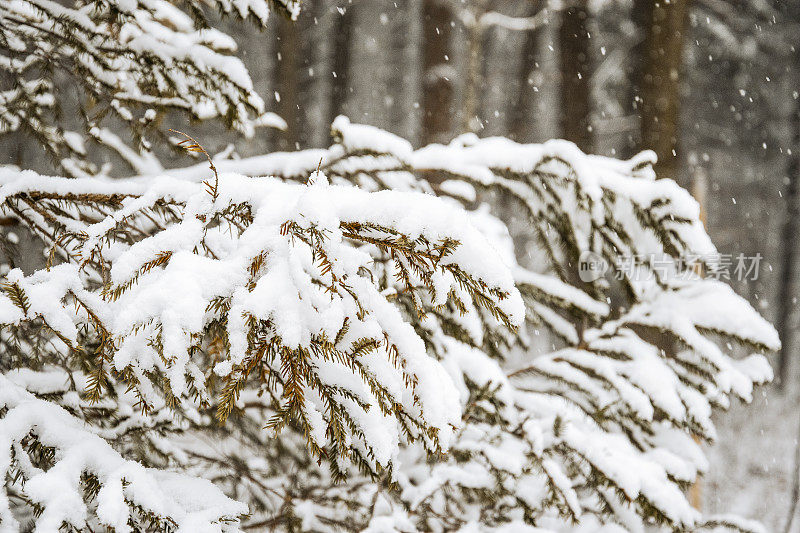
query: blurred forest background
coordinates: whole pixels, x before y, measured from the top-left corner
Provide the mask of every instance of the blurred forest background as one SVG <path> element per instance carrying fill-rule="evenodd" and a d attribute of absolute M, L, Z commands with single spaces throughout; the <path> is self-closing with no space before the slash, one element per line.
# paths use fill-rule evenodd
<path fill-rule="evenodd" d="M 800 366 L 797 302 L 800 282 L 800 99 L 800 0 L 304 0 L 302 13 L 295 23 L 274 16 L 266 32 L 232 22 L 225 30 L 241 44 L 238 53 L 251 71 L 257 91 L 288 124 L 285 130 L 260 130 L 253 139 L 241 139 L 213 124 L 189 124 L 163 117 L 160 126 L 188 130 L 216 153 L 235 158 L 329 144 L 329 123 L 339 114 L 400 134 L 417 146 L 432 142 L 446 142 L 466 131 L 482 136 L 504 135 L 520 142 L 541 142 L 551 138 L 567 138 L 586 151 L 625 159 L 646 148 L 658 152 L 658 176 L 672 178 L 693 192 L 704 207 L 711 236 L 722 254 L 762 255 L 758 279 L 729 282 L 779 328 L 785 347 L 774 359 L 777 383 L 746 413 L 734 407 L 720 419 L 720 443 L 710 451 L 712 473 L 700 485 L 703 511 L 731 510 L 763 521 L 770 530 L 782 531 L 789 515 L 796 476 Z M 0 138 L 0 163 L 32 168 L 47 166 L 40 149 L 13 137 Z M 167 150 L 159 156 L 166 166 L 182 166 L 188 161 Z"/>

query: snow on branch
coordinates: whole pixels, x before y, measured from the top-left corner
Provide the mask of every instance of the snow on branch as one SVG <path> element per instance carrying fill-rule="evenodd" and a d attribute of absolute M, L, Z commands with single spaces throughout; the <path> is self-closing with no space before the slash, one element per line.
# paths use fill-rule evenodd
<path fill-rule="evenodd" d="M 324 174 L 313 174 L 308 185 L 222 174 L 212 196 L 202 184 L 161 177 L 118 189 L 110 182 L 6 174 L 0 177 L 0 196 L 9 208 L 22 214 L 69 262 L 24 277 L 18 269 L 8 274 L 0 311 L 7 325 L 39 318 L 73 350 L 84 350 L 88 340 L 80 334 L 87 327 L 100 342 L 93 393 L 99 395 L 108 370 L 117 374 L 143 395 L 144 406 L 157 401 L 151 391 L 165 380 L 168 401 L 181 403 L 189 393 L 208 403 L 207 379 L 225 379 L 217 413 L 224 421 L 246 384 L 256 376 L 280 405 L 268 425 L 277 430 L 290 421 L 304 427 L 313 450 L 334 460 L 352 456 L 369 468 L 389 467 L 402 436 L 425 438 L 433 449 L 446 449 L 460 416 L 458 396 L 438 363 L 428 356 L 423 342 L 372 280 L 377 275 L 369 249 L 385 256 L 419 316 L 447 303 L 484 309 L 502 326 L 512 328 L 523 320 L 522 303 L 508 268 L 494 257 L 491 246 L 460 212 L 432 196 L 389 191 L 373 193 L 328 184 Z M 211 341 L 225 348 L 204 366 L 193 356 Z M 43 218 L 32 197 L 47 205 L 66 205 L 56 216 Z M 101 217 L 97 205 L 114 206 L 112 213 Z M 115 238 L 121 231 L 131 236 L 125 245 Z"/>
<path fill-rule="evenodd" d="M 107 443 L 55 404 L 37 398 L 0 374 L 0 472 L 6 480 L 12 480 L 0 494 L 0 526 L 5 531 L 12 531 L 21 527 L 10 500 L 24 498 L 35 510 L 33 521 L 36 531 L 58 531 L 64 524 L 79 529 L 102 526 L 121 532 L 133 531 L 135 527 L 173 528 L 182 532 L 239 532 L 238 521 L 240 516 L 248 512 L 247 506 L 226 496 L 209 481 L 181 474 L 145 468 L 140 464 L 123 458 Z"/>
<path fill-rule="evenodd" d="M 85 133 L 92 139 L 117 151 L 141 173 L 152 166 L 151 144 L 146 138 L 158 114 L 173 111 L 183 112 L 196 119 L 221 118 L 231 127 L 250 137 L 259 126 L 280 127 L 283 123 L 265 110 L 264 101 L 254 92 L 252 81 L 243 63 L 231 54 L 238 47 L 231 37 L 214 28 L 207 27 L 202 3 L 194 1 L 184 3 L 187 13 L 174 4 L 163 0 L 109 1 L 59 3 L 48 0 L 0 0 L 0 41 L 8 45 L 0 57 L 0 68 L 7 85 L 0 85 L 0 134 L 23 131 L 44 147 L 64 170 L 76 176 L 98 172 L 78 134 L 63 131 L 61 101 L 57 95 L 56 75 L 65 76 L 81 88 L 85 98 L 78 101 L 78 116 L 86 117 Z M 265 25 L 271 6 L 294 20 L 298 13 L 300 3 L 293 0 L 214 0 L 211 4 L 222 12 Z M 135 148 L 125 147 L 116 136 L 107 132 L 102 123 L 107 115 L 125 124 L 133 137 Z"/>
<path fill-rule="evenodd" d="M 702 517 L 686 500 L 683 490 L 709 467 L 698 443 L 716 438 L 711 412 L 737 398 L 750 401 L 754 387 L 772 378 L 764 353 L 781 345 L 773 328 L 717 277 L 716 250 L 699 222 L 699 205 L 673 181 L 655 179 L 650 151 L 625 161 L 587 155 L 563 140 L 534 145 L 471 135 L 417 149 L 398 136 L 339 117 L 333 124 L 334 144 L 327 149 L 272 154 L 243 160 L 212 160 L 214 173 L 205 165 L 123 180 L 52 178 L 12 169 L 0 169 L 0 205 L 4 214 L 25 226 L 45 242 L 49 267 L 32 273 L 10 270 L 0 295 L 0 341 L 11 354 L 33 353 L 42 364 L 86 378 L 82 402 L 117 402 L 122 412 L 140 409 L 139 418 L 124 416 L 103 428 L 103 435 L 130 437 L 127 426 L 140 431 L 161 461 L 207 477 L 253 510 L 242 527 L 308 531 L 418 529 L 491 531 L 506 526 L 562 530 L 566 522 L 589 528 L 612 524 L 638 531 L 655 524 L 674 531 L 721 525 L 748 531 L 747 521 Z M 540 250 L 537 261 L 518 261 L 509 228 L 483 203 L 490 192 L 522 217 L 520 238 Z M 577 269 L 586 253 L 606 265 L 599 277 L 583 278 Z M 553 351 L 535 358 L 528 350 L 541 334 Z M 182 422 L 155 432 L 171 408 Z M 69 412 L 96 421 L 83 403 Z M 52 400 L 67 405 L 67 393 Z"/>

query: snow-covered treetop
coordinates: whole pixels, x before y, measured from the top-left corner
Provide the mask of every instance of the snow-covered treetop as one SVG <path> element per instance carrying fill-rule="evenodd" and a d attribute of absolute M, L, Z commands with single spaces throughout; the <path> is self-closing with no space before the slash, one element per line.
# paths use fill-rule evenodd
<path fill-rule="evenodd" d="M 183 10 L 167 0 L 103 0 L 56 2 L 49 0 L 0 0 L 0 7 L 0 111 L 0 135 L 17 132 L 31 136 L 49 152 L 66 172 L 76 175 L 95 170 L 90 164 L 84 135 L 125 155 L 133 151 L 103 124 L 112 119 L 127 126 L 139 146 L 148 151 L 150 147 L 144 135 L 160 113 L 175 110 L 200 119 L 220 116 L 230 126 L 250 136 L 257 125 L 280 125 L 278 117 L 265 113 L 264 102 L 254 91 L 250 76 L 241 61 L 229 54 L 237 49 L 233 38 L 207 25 L 204 10 L 206 5 L 242 19 L 250 19 L 263 27 L 271 7 L 295 19 L 300 3 L 293 0 L 215 0 L 211 2 L 187 1 Z M 64 88 L 72 86 L 77 90 L 68 97 L 63 96 Z"/>
<path fill-rule="evenodd" d="M 699 516 L 682 492 L 708 466 L 694 438 L 710 442 L 715 436 L 710 412 L 735 397 L 750 401 L 754 385 L 772 378 L 763 352 L 780 346 L 775 330 L 725 284 L 701 274 L 715 272 L 714 249 L 698 219 L 699 208 L 688 193 L 669 180 L 654 180 L 649 152 L 625 162 L 585 154 L 561 140 L 533 146 L 469 135 L 416 150 L 395 135 L 338 118 L 332 127 L 336 143 L 328 149 L 274 154 L 123 180 L 53 178 L 11 169 L 0 170 L 0 210 L 44 240 L 48 266 L 33 273 L 9 270 L 0 297 L 0 341 L 9 356 L 1 368 L 11 382 L 63 407 L 70 415 L 99 425 L 98 432 L 148 464 L 176 467 L 214 480 L 228 495 L 249 505 L 244 527 L 325 531 L 340 528 L 379 531 L 484 530 L 505 525 L 563 530 L 566 524 L 614 524 L 636 532 L 653 523 L 676 531 L 723 525 L 742 530 L 757 529 L 743 520 Z M 536 263 L 519 263 L 508 228 L 480 200 L 490 193 L 525 214 L 524 232 L 542 251 Z M 208 527 L 237 527 L 237 509 L 209 492 Z M 581 278 L 577 265 L 587 252 L 605 260 L 609 270 L 603 277 Z M 525 355 L 533 337 L 546 331 L 555 339 L 553 353 L 534 358 Z M 5 490 L 23 492 L 36 510 L 48 501 L 24 492 L 34 475 L 23 470 Z M 112 524 L 99 512 L 61 517 L 72 524 Z M 164 515 L 124 496 L 131 514 L 164 521 Z M 6 429 L 0 417 L 0 431 L 16 450 L 32 444 Z M 84 466 L 77 471 L 97 478 L 100 487 L 117 477 Z M 660 258 L 627 269 L 621 256 Z M 734 358 L 733 343 L 758 353 L 742 359 Z M 54 439 L 46 446 L 69 449 L 69 442 Z M 115 414 L 97 419 L 92 406 Z M 4 247 L 13 250 L 14 240 L 5 232 Z M 674 275 L 684 265 L 693 276 Z"/>

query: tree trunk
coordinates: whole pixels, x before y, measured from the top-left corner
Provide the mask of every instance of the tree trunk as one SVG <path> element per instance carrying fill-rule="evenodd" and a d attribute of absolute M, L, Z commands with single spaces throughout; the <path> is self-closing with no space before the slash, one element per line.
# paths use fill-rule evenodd
<path fill-rule="evenodd" d="M 627 81 L 625 100 L 622 107 L 630 115 L 635 117 L 636 127 L 625 136 L 625 144 L 621 147 L 620 156 L 624 158 L 630 158 L 641 150 L 641 142 L 642 102 L 642 85 L 644 77 L 644 69 L 647 56 L 645 46 L 647 31 L 651 20 L 654 4 L 653 0 L 634 0 L 630 13 L 630 19 L 636 29 L 635 42 L 631 48 L 625 64 L 625 73 Z"/>
<path fill-rule="evenodd" d="M 325 0 L 304 0 L 300 16 L 303 47 L 303 77 L 301 85 L 302 97 L 301 109 L 303 113 L 303 128 L 301 144 L 309 148 L 322 148 L 330 145 L 330 100 L 334 54 L 333 45 L 334 25 L 338 16 L 334 8 Z"/>
<path fill-rule="evenodd" d="M 333 78 L 330 95 L 329 112 L 330 113 L 328 122 L 331 123 L 338 115 L 342 114 L 348 99 L 351 89 L 349 85 L 354 18 L 354 5 L 345 3 L 341 9 L 337 9 L 333 16 L 337 17 L 334 28 L 333 70 L 331 74 Z"/>
<path fill-rule="evenodd" d="M 793 132 L 792 151 L 789 161 L 787 172 L 789 183 L 785 198 L 786 204 L 786 212 L 784 225 L 781 238 L 782 255 L 781 260 L 781 275 L 778 293 L 780 297 L 776 325 L 782 344 L 778 364 L 778 384 L 784 389 L 788 383 L 793 339 L 792 317 L 795 305 L 795 294 L 796 259 L 797 251 L 796 240 L 800 230 L 800 189 L 798 182 L 800 178 L 800 100 L 795 100 L 795 108 L 792 115 L 792 128 Z"/>
<path fill-rule="evenodd" d="M 295 150 L 300 140 L 301 126 L 301 115 L 299 111 L 300 102 L 299 95 L 300 88 L 299 71 L 299 47 L 298 30 L 295 23 L 283 17 L 275 17 L 277 26 L 277 60 L 275 68 L 275 75 L 276 79 L 275 88 L 277 103 L 277 113 L 287 122 L 287 129 L 279 138 L 277 147 L 281 150 Z"/>
<path fill-rule="evenodd" d="M 782 345 L 778 363 L 778 384 L 785 393 L 789 387 L 789 374 L 792 369 L 791 360 L 794 347 L 792 321 L 796 296 L 795 287 L 797 247 L 795 243 L 800 227 L 800 165 L 800 100 L 795 99 L 793 113 L 791 118 L 792 134 L 791 153 L 787 170 L 789 185 L 786 194 L 786 216 L 781 239 L 782 249 L 780 285 L 778 293 L 780 298 L 776 326 Z M 795 442 L 794 464 L 792 472 L 792 486 L 790 496 L 790 505 L 784 533 L 791 533 L 800 504 L 800 432 Z M 797 69 L 800 64 L 800 51 L 795 47 L 788 69 L 794 69 L 794 81 L 798 80 Z M 800 20 L 800 8 L 787 5 L 783 7 L 788 10 L 788 19 L 794 21 Z"/>
<path fill-rule="evenodd" d="M 592 137 L 590 117 L 591 105 L 589 34 L 587 27 L 588 21 L 587 0 L 574 0 L 562 10 L 559 31 L 559 45 L 561 80 L 561 131 L 564 138 L 573 142 L 586 152 L 592 150 Z"/>
<path fill-rule="evenodd" d="M 467 70 L 465 78 L 465 87 L 464 106 L 462 112 L 462 131 L 476 131 L 480 128 L 481 120 L 479 115 L 480 103 L 480 96 L 483 79 L 483 74 L 482 70 L 484 50 L 484 34 L 485 28 L 481 27 L 480 19 L 486 13 L 487 5 L 487 0 L 474 0 L 470 8 L 472 12 L 472 24 L 467 28 L 468 34 L 468 47 Z"/>
<path fill-rule="evenodd" d="M 394 65 L 394 71 L 389 81 L 389 88 L 393 103 L 391 115 L 392 131 L 409 140 L 413 145 L 417 145 L 419 141 L 420 117 L 420 103 L 422 96 L 422 79 L 419 66 L 422 61 L 422 0 L 396 0 L 392 3 L 397 6 L 397 12 L 403 15 L 392 19 L 392 46 L 389 59 Z"/>
<path fill-rule="evenodd" d="M 537 30 L 525 31 L 524 42 L 521 50 L 522 55 L 517 76 L 517 97 L 512 107 L 510 115 L 509 134 L 510 138 L 518 142 L 531 142 L 531 130 L 530 126 L 533 121 L 531 106 L 533 91 L 530 79 L 532 73 L 536 67 L 537 50 L 539 35 Z"/>
<path fill-rule="evenodd" d="M 438 0 L 425 0 L 423 7 L 423 36 L 424 40 L 423 57 L 423 143 L 446 142 L 452 134 L 453 96 L 453 85 L 450 71 L 451 49 L 451 24 L 452 18 L 450 10 Z"/>
<path fill-rule="evenodd" d="M 645 24 L 644 62 L 639 83 L 641 90 L 641 124 L 643 148 L 654 150 L 659 158 L 655 168 L 657 175 L 662 178 L 678 179 L 679 165 L 679 133 L 681 73 L 682 67 L 684 38 L 687 31 L 690 0 L 672 0 L 668 3 L 663 1 L 641 0 L 652 5 L 643 13 L 648 17 Z"/>

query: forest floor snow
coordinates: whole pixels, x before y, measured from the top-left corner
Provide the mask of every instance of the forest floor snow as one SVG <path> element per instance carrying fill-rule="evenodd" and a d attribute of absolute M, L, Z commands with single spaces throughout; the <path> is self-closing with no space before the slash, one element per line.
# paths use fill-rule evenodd
<path fill-rule="evenodd" d="M 751 405 L 733 404 L 729 411 L 715 414 L 719 439 L 706 451 L 710 462 L 710 471 L 702 481 L 703 511 L 706 515 L 732 513 L 760 521 L 770 532 L 783 533 L 789 509 L 794 465 L 794 457 L 800 419 L 797 397 L 783 393 L 773 386 L 757 392 Z M 793 531 L 800 531 L 800 517 L 796 517 Z"/>

